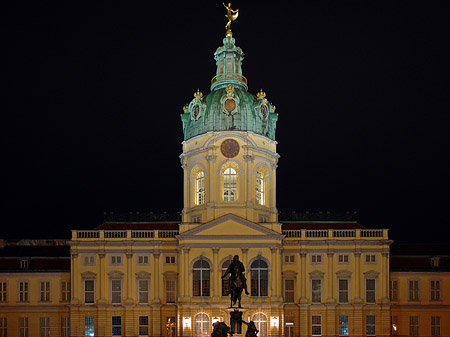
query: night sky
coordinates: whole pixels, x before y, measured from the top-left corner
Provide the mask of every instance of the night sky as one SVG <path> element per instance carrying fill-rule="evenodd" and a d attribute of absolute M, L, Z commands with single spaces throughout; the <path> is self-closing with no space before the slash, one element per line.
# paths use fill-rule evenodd
<path fill-rule="evenodd" d="M 183 105 L 190 101 L 198 87 L 206 95 L 215 72 L 214 50 L 222 44 L 226 20 L 222 1 L 195 1 L 148 1 L 17 1 L 4 4 L 1 12 L 2 107 L 2 167 L 1 238 L 70 238 L 70 229 L 90 229 L 102 223 L 103 211 L 177 212 L 182 210 L 182 172 L 179 159 L 183 139 L 180 116 Z M 392 240 L 416 242 L 450 242 L 449 116 L 450 62 L 450 1 L 315 1 L 232 2 L 232 7 L 240 9 L 239 19 L 232 24 L 233 35 L 245 54 L 243 73 L 248 79 L 249 91 L 255 94 L 262 87 L 279 114 L 276 137 L 278 142 L 277 207 L 281 212 L 328 211 L 357 211 L 359 222 L 370 228 L 389 228 Z"/>

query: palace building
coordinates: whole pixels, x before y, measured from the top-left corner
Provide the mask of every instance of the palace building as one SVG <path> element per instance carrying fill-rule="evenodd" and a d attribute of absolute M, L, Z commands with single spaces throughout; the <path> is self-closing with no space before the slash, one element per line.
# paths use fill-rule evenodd
<path fill-rule="evenodd" d="M 206 337 L 211 335 L 213 323 L 221 320 L 230 326 L 229 280 L 221 278 L 236 254 L 244 264 L 249 295 L 242 294 L 243 320 L 255 322 L 260 337 L 353 336 L 389 336 L 398 330 L 403 335 L 449 336 L 448 324 L 438 309 L 427 310 L 426 306 L 449 309 L 450 296 L 441 290 L 449 281 L 448 271 L 435 269 L 420 271 L 402 270 L 402 263 L 390 256 L 391 240 L 386 229 L 368 229 L 357 222 L 354 213 L 278 213 L 276 201 L 277 190 L 276 173 L 279 158 L 275 133 L 278 114 L 264 91 L 250 94 L 242 69 L 244 54 L 229 30 L 214 55 L 217 69 L 208 94 L 196 91 L 181 116 L 184 139 L 180 157 L 184 178 L 182 212 L 177 214 L 130 213 L 124 214 L 106 213 L 103 224 L 91 230 L 73 230 L 69 242 L 3 242 L 0 251 L 0 336 L 127 336 Z M 431 298 L 415 297 L 416 289 L 429 286 Z M 447 262 L 434 255 L 434 264 Z M 390 270 L 390 262 L 395 261 L 396 270 Z M 281 186 L 278 193 L 289 187 Z M 244 328 L 237 336 L 246 334 Z"/>

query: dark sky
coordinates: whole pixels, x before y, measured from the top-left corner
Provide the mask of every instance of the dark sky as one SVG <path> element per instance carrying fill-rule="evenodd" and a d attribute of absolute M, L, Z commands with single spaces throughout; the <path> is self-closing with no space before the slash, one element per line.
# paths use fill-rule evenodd
<path fill-rule="evenodd" d="M 183 105 L 191 100 L 197 88 L 206 94 L 215 71 L 214 50 L 222 44 L 226 19 L 221 1 L 153 1 L 24 1 L 8 2 L 1 12 L 2 110 L 2 168 L 1 238 L 68 238 L 72 229 L 90 229 L 101 223 L 103 211 L 182 211 L 182 171 L 178 157 L 181 152 L 182 133 L 180 116 Z M 239 19 L 231 25 L 237 43 L 246 55 L 242 68 L 252 93 L 264 89 L 280 115 L 276 134 L 279 154 L 277 204 L 279 211 L 358 211 L 360 223 L 370 228 L 389 228 L 391 237 L 397 241 L 450 241 L 449 119 L 450 1 L 315 1 L 232 2 L 232 7 L 240 9 Z"/>

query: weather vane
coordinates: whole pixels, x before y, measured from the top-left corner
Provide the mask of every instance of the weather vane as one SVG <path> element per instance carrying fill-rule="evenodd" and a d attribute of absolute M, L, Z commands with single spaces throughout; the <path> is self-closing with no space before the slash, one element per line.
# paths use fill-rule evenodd
<path fill-rule="evenodd" d="M 239 9 L 233 10 L 231 7 L 231 3 L 228 3 L 228 7 L 224 2 L 223 5 L 226 9 L 227 10 L 227 14 L 225 16 L 228 20 L 227 24 L 225 26 L 226 32 L 226 36 L 232 36 L 232 32 L 230 27 L 232 21 L 236 20 L 239 14 Z"/>

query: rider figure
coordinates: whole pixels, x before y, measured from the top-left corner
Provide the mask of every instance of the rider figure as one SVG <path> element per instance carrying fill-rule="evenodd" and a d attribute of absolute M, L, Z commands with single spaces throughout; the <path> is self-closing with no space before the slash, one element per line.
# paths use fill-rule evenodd
<path fill-rule="evenodd" d="M 225 278 L 228 274 L 232 274 L 231 275 L 229 279 L 229 294 L 231 293 L 232 285 L 233 287 L 233 282 L 239 278 L 240 276 L 242 283 L 243 281 L 243 289 L 245 290 L 245 294 L 249 296 L 249 293 L 247 289 L 247 284 L 246 279 L 244 274 L 245 270 L 243 263 L 239 260 L 239 255 L 234 255 L 233 260 L 228 267 L 225 273 L 221 278 Z"/>

